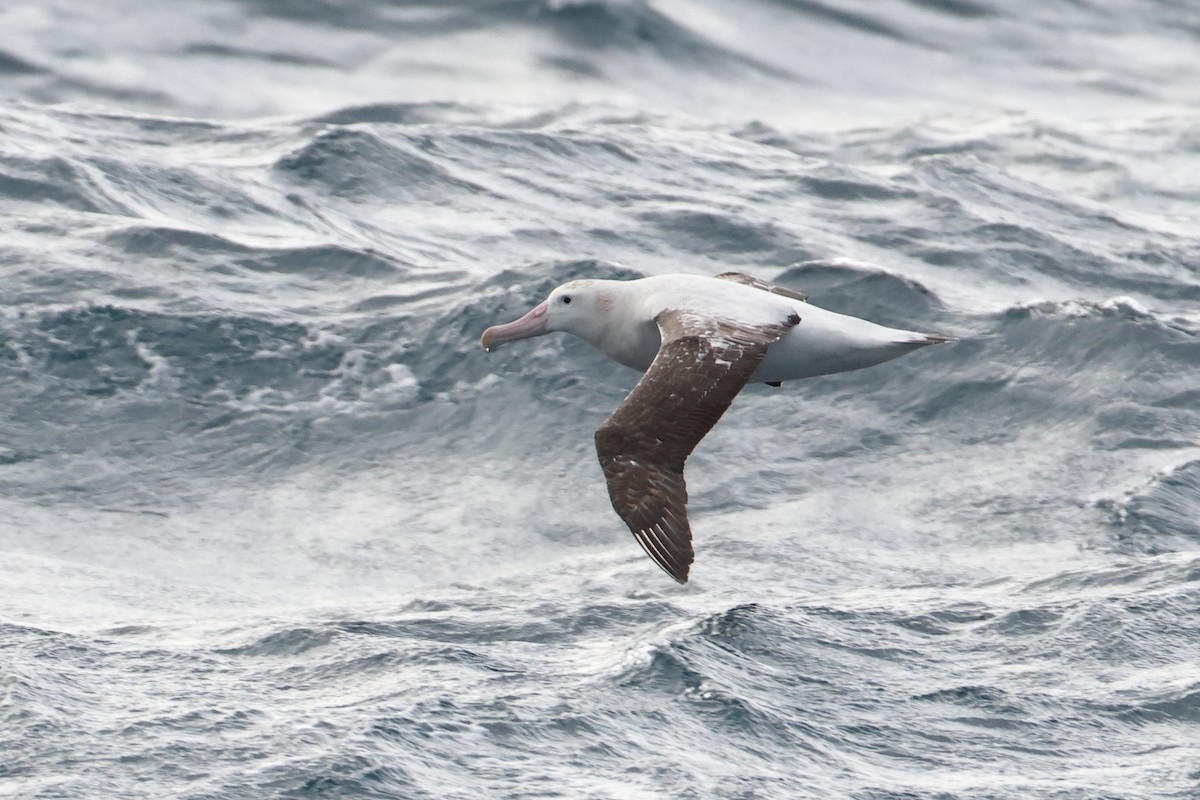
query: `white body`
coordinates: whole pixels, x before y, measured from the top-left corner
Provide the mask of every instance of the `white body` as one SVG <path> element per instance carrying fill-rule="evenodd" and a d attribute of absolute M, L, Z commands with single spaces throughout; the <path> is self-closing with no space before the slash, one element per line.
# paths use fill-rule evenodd
<path fill-rule="evenodd" d="M 613 360 L 640 371 L 646 371 L 660 347 L 660 332 L 654 320 L 665 309 L 695 309 L 698 314 L 745 323 L 778 323 L 794 311 L 802 319 L 781 340 L 771 345 L 762 364 L 752 377 L 752 381 L 781 382 L 862 368 L 885 362 L 933 342 L 923 333 L 888 328 L 862 319 L 833 312 L 811 304 L 727 280 L 689 275 L 666 275 L 631 281 L 576 281 L 554 290 L 581 293 L 585 287 L 600 292 L 599 326 L 564 325 L 560 328 L 580 336 Z"/>

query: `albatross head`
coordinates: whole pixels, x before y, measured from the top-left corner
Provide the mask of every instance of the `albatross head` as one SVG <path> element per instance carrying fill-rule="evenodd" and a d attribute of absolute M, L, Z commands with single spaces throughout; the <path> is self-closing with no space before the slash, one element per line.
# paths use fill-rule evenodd
<path fill-rule="evenodd" d="M 604 285 L 613 281 L 577 280 L 562 285 L 553 290 L 547 298 L 520 318 L 512 322 L 487 328 L 481 338 L 482 347 L 489 351 L 500 344 L 541 335 L 555 331 L 568 332 L 590 341 L 606 324 L 613 301 L 612 290 Z"/>

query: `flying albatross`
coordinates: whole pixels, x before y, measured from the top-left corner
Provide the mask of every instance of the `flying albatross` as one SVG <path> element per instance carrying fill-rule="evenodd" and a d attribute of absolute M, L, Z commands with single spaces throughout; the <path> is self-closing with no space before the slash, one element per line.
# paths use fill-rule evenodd
<path fill-rule="evenodd" d="M 613 360 L 645 373 L 627 397 L 595 433 L 595 443 L 613 506 L 647 554 L 678 583 L 686 583 L 694 555 L 686 510 L 687 494 L 683 472 L 686 459 L 749 381 L 777 386 L 786 381 L 869 367 L 931 344 L 953 341 L 950 337 L 889 328 L 810 305 L 805 295 L 740 273 L 730 272 L 711 277 L 677 274 L 630 280 L 575 280 L 562 285 L 518 320 L 486 329 L 480 341 L 485 350 L 513 341 L 559 331 L 575 334 Z"/>

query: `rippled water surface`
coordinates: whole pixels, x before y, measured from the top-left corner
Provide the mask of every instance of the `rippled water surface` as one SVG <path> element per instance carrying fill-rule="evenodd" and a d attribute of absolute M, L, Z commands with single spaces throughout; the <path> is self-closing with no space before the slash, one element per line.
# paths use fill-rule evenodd
<path fill-rule="evenodd" d="M 1191 798 L 1200 794 L 1200 82 L 1200 14 L 1194 3 L 1146 0 L 1052 4 L 982 0 L 601 0 L 16 2 L 0 7 L 0 567 L 0 796 L 91 798 Z M 643 555 L 609 505 L 591 434 L 638 377 L 574 340 L 549 336 L 483 354 L 478 333 L 523 312 L 565 279 L 734 270 L 795 287 L 826 308 L 961 339 L 866 371 L 746 390 L 688 463 L 697 559 L 689 585 L 677 587 Z"/>

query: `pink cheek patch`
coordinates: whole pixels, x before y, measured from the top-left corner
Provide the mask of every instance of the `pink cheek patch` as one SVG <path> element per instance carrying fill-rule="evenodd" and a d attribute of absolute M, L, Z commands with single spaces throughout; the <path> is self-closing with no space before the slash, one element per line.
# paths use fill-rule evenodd
<path fill-rule="evenodd" d="M 612 300 L 607 294 L 598 294 L 596 300 L 596 307 L 599 312 L 604 313 L 608 312 L 612 306 Z"/>

